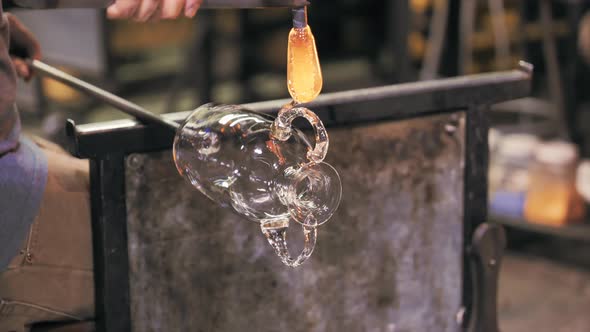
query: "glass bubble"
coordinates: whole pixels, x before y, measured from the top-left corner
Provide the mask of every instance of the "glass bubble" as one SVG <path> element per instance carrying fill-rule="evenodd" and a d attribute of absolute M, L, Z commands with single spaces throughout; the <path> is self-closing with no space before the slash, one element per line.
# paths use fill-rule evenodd
<path fill-rule="evenodd" d="M 341 196 L 341 184 L 337 171 L 323 161 L 328 148 L 328 138 L 325 128 L 315 113 L 307 109 L 290 105 L 282 109 L 277 119 L 265 114 L 257 113 L 236 105 L 223 105 L 207 104 L 196 109 L 179 128 L 173 146 L 174 161 L 179 172 L 195 187 L 212 200 L 259 224 L 263 233 L 286 265 L 298 266 L 311 255 L 316 239 L 316 227 L 328 221 L 338 206 Z M 296 258 L 291 258 L 287 249 L 286 232 L 290 219 L 302 224 L 305 240 L 303 252 Z M 291 126 L 291 122 L 298 117 L 304 117 L 311 123 L 315 133 L 313 145 L 303 132 Z"/>

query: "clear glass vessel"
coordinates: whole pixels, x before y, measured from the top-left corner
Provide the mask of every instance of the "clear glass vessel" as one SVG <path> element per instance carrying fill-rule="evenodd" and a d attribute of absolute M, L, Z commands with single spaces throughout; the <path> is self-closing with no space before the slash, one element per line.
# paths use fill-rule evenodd
<path fill-rule="evenodd" d="M 284 263 L 290 266 L 298 266 L 311 255 L 316 241 L 316 227 L 328 221 L 338 206 L 341 198 L 341 185 L 339 175 L 333 167 L 323 161 L 328 149 L 328 138 L 326 130 L 316 114 L 305 108 L 288 105 L 283 108 L 276 119 L 268 115 L 250 111 L 241 106 L 207 104 L 196 109 L 178 130 L 173 147 L 173 154 L 177 169 L 191 184 L 212 200 L 259 224 L 263 233 Z M 290 256 L 286 240 L 286 231 L 292 219 L 302 225 L 305 236 L 304 251 L 296 259 Z M 311 123 L 315 133 L 315 144 L 311 143 L 303 132 L 290 126 L 296 117 L 304 117 Z"/>

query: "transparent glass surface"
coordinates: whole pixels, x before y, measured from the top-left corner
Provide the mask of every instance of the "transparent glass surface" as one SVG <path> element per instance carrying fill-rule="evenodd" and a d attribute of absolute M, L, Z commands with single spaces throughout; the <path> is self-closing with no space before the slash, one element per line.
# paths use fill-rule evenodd
<path fill-rule="evenodd" d="M 284 107 L 277 118 L 245 109 L 240 106 L 207 104 L 195 110 L 177 132 L 173 148 L 174 160 L 179 173 L 201 192 L 220 205 L 230 208 L 248 219 L 259 223 L 263 233 L 284 263 L 291 266 L 298 266 L 311 255 L 316 239 L 316 227 L 328 221 L 338 206 L 341 196 L 341 185 L 339 176 L 334 168 L 323 162 L 328 146 L 328 136 L 322 123 L 314 113 L 307 109 L 290 105 Z M 298 258 L 292 258 L 289 254 L 286 237 L 286 231 L 292 219 L 302 225 L 305 238 L 304 249 Z M 310 142 L 304 133 L 290 125 L 296 117 L 304 117 L 311 123 L 315 133 L 315 142 Z"/>

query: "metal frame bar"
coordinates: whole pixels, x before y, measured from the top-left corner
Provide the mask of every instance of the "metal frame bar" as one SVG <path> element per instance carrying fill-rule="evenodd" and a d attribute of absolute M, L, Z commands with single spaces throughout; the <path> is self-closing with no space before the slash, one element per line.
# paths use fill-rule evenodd
<path fill-rule="evenodd" d="M 523 63 L 520 69 L 509 71 L 452 78 L 363 89 L 323 94 L 314 101 L 303 105 L 317 112 L 327 126 L 343 125 L 352 123 L 388 120 L 397 120 L 456 110 L 474 105 L 492 104 L 529 95 L 532 69 L 529 65 Z M 121 154 L 161 150 L 172 146 L 173 135 L 167 128 L 145 125 L 133 120 L 118 120 L 99 124 L 77 125 L 72 121 L 68 121 L 66 131 L 72 142 L 71 151 L 80 158 L 96 158 L 117 153 Z M 272 101 L 244 104 L 243 106 L 255 111 L 267 113 L 275 113 L 291 100 L 283 99 Z M 164 114 L 165 119 L 181 122 L 188 116 L 190 112 Z M 361 103 L 371 105 L 371 111 L 359 111 Z"/>
<path fill-rule="evenodd" d="M 426 82 L 414 83 L 326 94 L 307 106 L 318 112 L 327 125 L 332 127 L 354 123 L 407 119 L 462 110 L 466 112 L 466 133 L 464 183 L 464 262 L 463 302 L 468 316 L 472 307 L 471 264 L 468 254 L 475 228 L 487 218 L 487 130 L 486 107 L 494 103 L 526 96 L 530 93 L 531 68 L 524 66 L 519 70 Z M 125 196 L 125 171 L 124 159 L 126 154 L 170 149 L 173 139 L 172 134 L 165 128 L 143 125 L 130 119 L 105 123 L 76 126 L 72 121 L 68 121 L 67 130 L 73 150 L 78 156 L 91 159 L 91 189 L 95 267 L 97 332 L 125 332 L 131 330 L 130 295 Z M 248 108 L 261 112 L 275 112 L 286 100 L 247 104 Z M 182 121 L 187 113 L 167 114 L 169 120 Z"/>
<path fill-rule="evenodd" d="M 114 154 L 90 161 L 91 213 L 92 219 L 95 295 L 96 327 L 97 331 L 131 331 L 130 295 L 129 290 L 129 265 L 126 216 L 124 164 L 124 154 Z"/>
<path fill-rule="evenodd" d="M 464 210 L 463 221 L 463 240 L 464 246 L 463 269 L 463 304 L 465 309 L 462 323 L 466 324 L 470 321 L 473 304 L 473 276 L 470 266 L 472 263 L 470 255 L 470 248 L 474 233 L 478 226 L 487 220 L 488 194 L 488 185 L 487 181 L 488 167 L 488 135 L 489 123 L 486 115 L 487 105 L 476 105 L 470 107 L 466 114 L 465 127 L 465 159 L 463 197 Z"/>

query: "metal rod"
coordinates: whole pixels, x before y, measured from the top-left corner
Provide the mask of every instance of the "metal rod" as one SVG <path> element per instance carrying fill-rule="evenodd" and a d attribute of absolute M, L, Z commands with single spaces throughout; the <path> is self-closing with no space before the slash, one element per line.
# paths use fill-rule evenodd
<path fill-rule="evenodd" d="M 32 60 L 29 65 L 38 73 L 56 80 L 77 90 L 81 91 L 102 101 L 116 108 L 121 111 L 134 117 L 145 124 L 152 124 L 167 127 L 176 131 L 181 126 L 177 123 L 163 118 L 147 110 L 140 106 L 129 101 L 68 74 L 58 69 L 44 63 L 38 60 Z"/>
<path fill-rule="evenodd" d="M 300 7 L 292 9 L 292 15 L 293 27 L 298 29 L 303 28 L 304 28 L 308 25 L 307 20 L 307 7 Z"/>
<path fill-rule="evenodd" d="M 7 2 L 10 7 L 24 8 L 31 9 L 47 9 L 70 8 L 105 8 L 114 3 L 114 0 L 10 0 Z"/>
<path fill-rule="evenodd" d="M 307 0 L 204 0 L 199 8 L 206 9 L 219 9 L 230 8 L 237 9 L 260 8 L 267 8 L 278 7 L 293 8 L 306 6 L 310 4 Z M 68 8 L 106 8 L 115 1 L 113 0 L 11 0 L 10 3 L 11 7 L 17 7 L 33 9 L 45 9 Z"/>
<path fill-rule="evenodd" d="M 294 8 L 308 6 L 310 3 L 306 0 L 204 0 L 199 8 L 208 9 L 215 9 L 230 8 L 237 9 L 258 8 L 285 7 Z"/>

